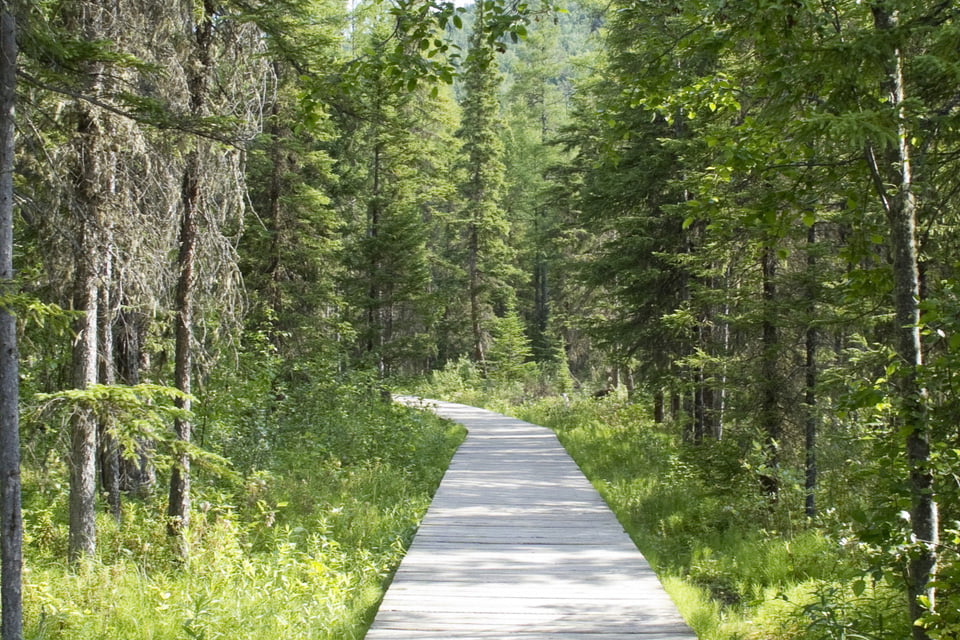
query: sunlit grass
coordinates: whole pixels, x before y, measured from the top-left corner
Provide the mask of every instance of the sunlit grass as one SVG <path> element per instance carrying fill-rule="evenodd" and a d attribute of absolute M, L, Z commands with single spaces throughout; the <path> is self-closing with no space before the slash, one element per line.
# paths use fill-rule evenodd
<path fill-rule="evenodd" d="M 864 575 L 857 559 L 827 528 L 815 526 L 789 508 L 791 503 L 803 505 L 785 487 L 782 503 L 771 504 L 761 492 L 751 470 L 751 449 L 732 440 L 695 446 L 683 444 L 675 427 L 655 424 L 640 406 L 617 401 L 577 398 L 547 399 L 517 407 L 497 403 L 498 409 L 532 422 L 551 427 L 610 506 L 659 575 L 687 621 L 701 640 L 900 640 L 910 635 L 902 592 L 884 582 L 853 587 Z"/>
<path fill-rule="evenodd" d="M 341 428 L 355 430 L 358 450 L 347 465 L 323 447 L 286 450 L 269 470 L 254 471 L 233 482 L 198 482 L 190 534 L 191 554 L 184 565 L 174 561 L 164 532 L 162 500 L 127 503 L 125 518 L 119 525 L 106 515 L 99 516 L 100 556 L 69 568 L 63 561 L 66 532 L 62 510 L 63 484 L 28 478 L 27 545 L 25 584 L 25 637 L 29 640 L 217 640 L 352 640 L 362 638 L 383 593 L 385 583 L 398 564 L 457 444 L 463 439 L 463 430 L 428 416 L 389 408 L 385 416 L 372 409 L 365 417 L 379 416 L 377 425 L 342 423 Z M 377 451 L 377 442 L 403 451 Z M 377 437 L 376 429 L 391 429 L 389 436 Z M 335 434 L 342 442 L 349 434 Z"/>

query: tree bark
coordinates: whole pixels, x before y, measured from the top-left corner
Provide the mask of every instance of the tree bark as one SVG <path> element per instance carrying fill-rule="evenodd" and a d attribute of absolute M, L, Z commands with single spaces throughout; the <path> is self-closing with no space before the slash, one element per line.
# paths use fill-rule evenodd
<path fill-rule="evenodd" d="M 935 497 L 926 408 L 928 395 L 919 383 L 918 374 L 923 362 L 920 328 L 920 308 L 921 294 L 917 234 L 917 214 L 911 165 L 911 152 L 904 106 L 906 98 L 902 51 L 894 38 L 899 16 L 882 2 L 872 4 L 875 29 L 883 35 L 890 46 L 882 89 L 896 114 L 898 125 L 898 144 L 884 150 L 880 167 L 872 147 L 868 147 L 867 156 L 876 189 L 886 213 L 889 227 L 894 281 L 895 337 L 894 346 L 899 362 L 893 381 L 899 405 L 898 428 L 906 433 L 905 453 L 909 467 L 909 482 L 911 497 L 911 529 L 917 545 L 910 557 L 908 568 L 908 591 L 911 620 L 919 620 L 928 610 L 935 610 L 936 590 L 932 585 L 937 573 L 939 533 L 938 507 Z M 913 625 L 914 640 L 927 640 L 928 635 L 922 626 Z M 928 607 L 921 601 L 927 599 Z"/>
<path fill-rule="evenodd" d="M 182 185 L 182 208 L 178 259 L 179 275 L 176 297 L 175 387 L 186 394 L 190 394 L 192 389 L 193 290 L 195 282 L 195 266 L 197 231 L 197 208 L 199 197 L 199 159 L 197 151 L 193 151 L 188 158 Z M 168 513 L 169 519 L 168 532 L 179 540 L 181 556 L 187 555 L 185 532 L 189 525 L 190 505 L 190 457 L 187 451 L 181 450 L 176 454 L 171 474 Z M 183 443 L 190 443 L 192 427 L 190 420 L 177 418 L 174 425 L 176 439 Z M 188 411 L 192 408 L 188 397 L 177 401 L 178 407 Z"/>
<path fill-rule="evenodd" d="M 805 427 L 805 514 L 812 519 L 816 514 L 816 491 L 818 480 L 816 445 L 818 432 L 817 411 L 817 396 L 816 389 L 818 374 L 817 367 L 818 333 L 813 323 L 816 311 L 816 294 L 813 284 L 807 294 L 809 305 L 808 310 L 808 324 L 805 335 L 805 404 L 806 408 Z M 808 277 L 811 283 L 815 281 L 816 258 L 813 247 L 816 243 L 816 228 L 812 224 L 808 232 L 808 252 L 807 259 Z"/>
<path fill-rule="evenodd" d="M 765 246 L 762 257 L 762 294 L 763 316 L 761 330 L 761 380 L 760 417 L 765 439 L 764 447 L 768 472 L 761 476 L 761 482 L 764 490 L 772 500 L 776 501 L 779 497 L 780 485 L 779 476 L 781 433 L 781 419 L 779 409 L 779 394 L 777 377 L 777 363 L 779 347 L 779 335 L 774 319 L 776 300 L 776 287 L 777 255 L 774 246 Z"/>
<path fill-rule="evenodd" d="M 196 247 L 198 239 L 198 221 L 201 190 L 200 186 L 202 167 L 201 150 L 195 147 L 188 155 L 181 187 L 181 223 L 179 237 L 178 269 L 179 273 L 176 295 L 175 387 L 189 396 L 177 402 L 180 408 L 190 411 L 191 405 L 190 394 L 192 390 L 192 353 Z M 177 419 L 174 425 L 175 437 L 183 445 L 176 455 L 171 475 L 168 508 L 168 533 L 176 539 L 181 557 L 186 558 L 189 552 L 186 535 L 190 522 L 191 493 L 190 456 L 185 446 L 191 442 L 192 425 L 189 419 Z M 205 113 L 211 62 L 211 51 L 215 8 L 210 0 L 204 0 L 204 12 L 200 22 L 193 26 L 194 46 L 188 80 L 191 114 L 201 116 Z"/>
<path fill-rule="evenodd" d="M 0 577 L 0 609 L 2 613 L 0 636 L 4 640 L 22 640 L 22 549 L 23 529 L 21 503 L 19 420 L 19 375 L 16 328 L 16 319 L 11 309 L 0 306 Z M 10 5 L 6 1 L 0 7 L 0 281 L 3 293 L 15 292 L 13 266 L 13 236 L 15 136 L 16 70 L 17 61 L 16 22 Z"/>
<path fill-rule="evenodd" d="M 115 345 L 114 350 L 115 369 L 117 380 L 122 384 L 133 386 L 139 384 L 142 353 L 142 336 L 145 331 L 145 318 L 141 312 L 127 309 L 121 309 L 117 316 L 113 333 Z M 151 493 L 156 483 L 156 472 L 151 460 L 152 443 L 146 440 L 138 440 L 136 456 L 121 456 L 120 461 L 120 487 L 123 492 L 143 497 Z"/>
<path fill-rule="evenodd" d="M 108 238 L 103 249 L 102 261 L 100 269 L 104 277 L 99 287 L 98 310 L 99 380 L 102 384 L 111 385 L 116 384 L 115 366 L 113 350 L 114 345 L 113 328 L 114 310 L 112 305 L 110 286 L 112 279 L 112 249 L 108 231 Z M 120 473 L 120 461 L 119 446 L 111 430 L 113 425 L 101 420 L 98 425 L 98 434 L 101 486 L 107 498 L 107 503 L 114 518 L 119 522 L 121 518 Z"/>
<path fill-rule="evenodd" d="M 71 422 L 72 440 L 70 463 L 69 535 L 68 553 L 71 560 L 76 561 L 82 556 L 92 556 L 95 552 L 96 539 L 95 516 L 97 446 L 97 423 L 89 408 L 78 407 Z M 73 353 L 73 384 L 76 389 L 85 389 L 97 382 L 97 315 L 98 293 L 92 256 L 79 256 L 74 292 L 74 309 L 81 313 L 75 324 L 75 333 Z M 84 239 L 93 231 L 86 227 L 83 232 Z M 87 245 L 86 241 L 81 241 L 81 246 Z"/>
<path fill-rule="evenodd" d="M 79 163 L 76 212 L 77 228 L 73 306 L 79 314 L 74 326 L 75 334 L 73 349 L 73 384 L 76 389 L 85 389 L 97 382 L 98 364 L 98 305 L 99 297 L 97 271 L 100 246 L 100 219 L 102 206 L 100 140 L 102 134 L 98 115 L 90 105 L 82 104 L 78 106 L 78 127 Z M 96 542 L 95 513 L 97 450 L 97 422 L 88 409 L 79 407 L 72 418 L 71 431 L 69 522 L 68 554 L 71 561 L 94 554 Z M 92 92 L 97 93 L 99 71 L 95 69 L 90 73 L 94 77 Z"/>

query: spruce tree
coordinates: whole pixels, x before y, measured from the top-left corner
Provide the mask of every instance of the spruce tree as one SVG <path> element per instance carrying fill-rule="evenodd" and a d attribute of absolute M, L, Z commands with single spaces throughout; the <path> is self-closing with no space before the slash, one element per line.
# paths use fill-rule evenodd
<path fill-rule="evenodd" d="M 504 278 L 511 263 L 511 251 L 506 243 L 509 227 L 502 206 L 504 179 L 503 147 L 499 134 L 499 74 L 495 65 L 496 51 L 486 32 L 485 3 L 479 3 L 463 75 L 462 124 L 458 135 L 463 141 L 462 161 L 465 177 L 460 189 L 464 202 L 463 217 L 465 233 L 467 287 L 473 359 L 484 369 L 490 324 L 498 303 L 502 310 L 514 296 Z"/>
<path fill-rule="evenodd" d="M 456 115 L 449 88 L 411 87 L 392 74 L 388 45 L 393 33 L 392 19 L 377 5 L 359 7 L 370 23 L 369 31 L 355 34 L 353 46 L 370 57 L 350 86 L 343 86 L 343 103 L 335 117 L 341 130 L 333 151 L 338 157 L 339 180 L 334 189 L 334 201 L 345 221 L 343 290 L 350 307 L 348 316 L 357 331 L 357 354 L 359 362 L 376 370 L 381 379 L 395 373 L 423 371 L 438 350 L 433 330 L 450 303 L 436 292 L 434 283 L 437 248 L 432 228 L 442 225 L 454 202 L 453 166 L 457 145 L 450 135 Z"/>

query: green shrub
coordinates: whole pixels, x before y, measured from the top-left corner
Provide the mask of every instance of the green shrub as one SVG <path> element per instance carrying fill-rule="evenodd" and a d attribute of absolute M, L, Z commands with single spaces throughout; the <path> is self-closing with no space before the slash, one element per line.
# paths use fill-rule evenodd
<path fill-rule="evenodd" d="M 98 518 L 98 556 L 73 567 L 66 566 L 66 466 L 60 463 L 34 467 L 24 475 L 26 508 L 25 637 L 29 640 L 123 640 L 246 639 L 297 640 L 348 640 L 362 638 L 386 584 L 422 516 L 463 431 L 428 414 L 383 402 L 359 381 L 351 384 L 328 384 L 286 391 L 286 397 L 254 400 L 245 407 L 270 407 L 256 415 L 277 421 L 259 435 L 256 456 L 242 456 L 242 473 L 217 477 L 200 472 L 195 479 L 189 558 L 179 562 L 165 533 L 165 505 L 162 497 L 126 501 L 120 523 L 102 513 Z M 230 422 L 250 413 L 211 412 L 220 434 L 207 425 L 207 443 L 222 452 L 250 439 L 250 429 L 230 430 Z"/>
<path fill-rule="evenodd" d="M 551 427 L 618 516 L 648 560 L 657 569 L 682 612 L 702 640 L 890 640 L 909 636 L 904 595 L 892 586 L 864 579 L 858 548 L 839 540 L 848 530 L 828 517 L 814 523 L 797 513 L 804 503 L 800 480 L 781 472 L 782 489 L 779 501 L 773 502 L 763 491 L 759 478 L 764 459 L 751 434 L 730 429 L 728 437 L 720 442 L 708 440 L 697 445 L 683 443 L 676 425 L 655 425 L 643 407 L 614 398 L 554 398 L 503 409 L 529 421 Z M 830 482 L 858 482 L 838 473 Z"/>

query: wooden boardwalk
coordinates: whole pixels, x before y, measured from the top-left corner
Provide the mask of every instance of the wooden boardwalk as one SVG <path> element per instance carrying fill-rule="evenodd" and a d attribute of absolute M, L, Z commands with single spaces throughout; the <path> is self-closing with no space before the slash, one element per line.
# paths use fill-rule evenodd
<path fill-rule="evenodd" d="M 438 414 L 464 424 L 470 432 L 455 456 L 366 636 L 366 640 L 471 639 L 508 639 L 696 640 L 649 566 L 597 492 L 548 429 L 480 409 L 450 403 L 427 401 Z"/>

